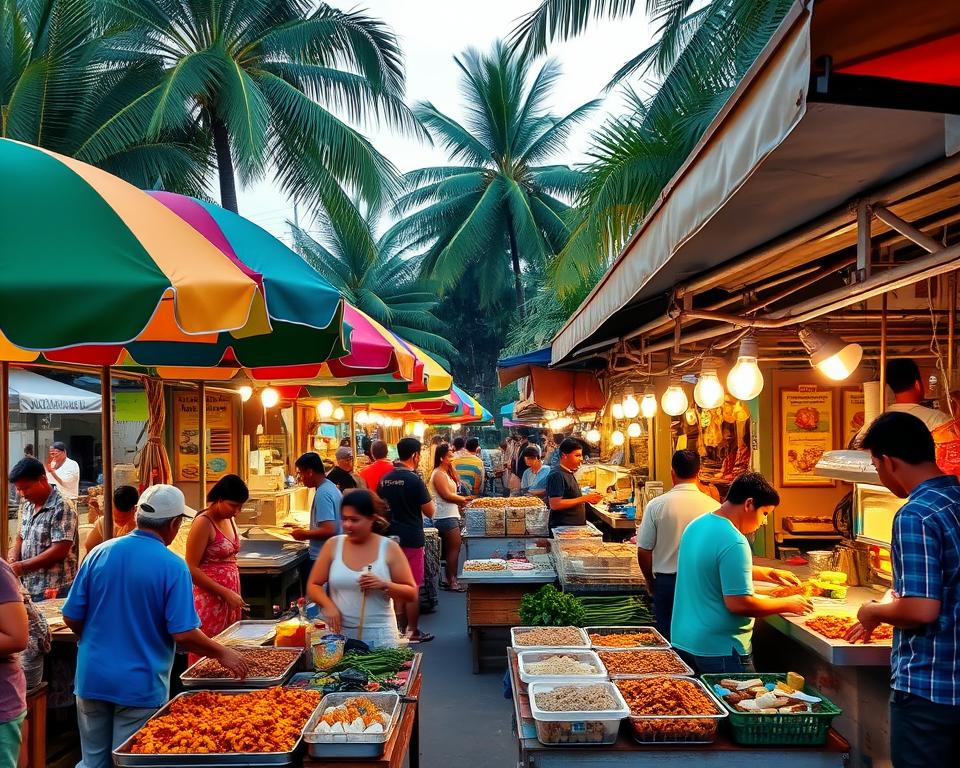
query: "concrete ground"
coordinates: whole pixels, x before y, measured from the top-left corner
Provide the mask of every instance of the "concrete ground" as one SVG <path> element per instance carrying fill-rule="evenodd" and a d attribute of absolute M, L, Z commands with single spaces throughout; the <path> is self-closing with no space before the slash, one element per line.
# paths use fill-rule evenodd
<path fill-rule="evenodd" d="M 420 714 L 421 768 L 455 765 L 459 768 L 515 768 L 517 763 L 517 748 L 512 726 L 512 703 L 502 696 L 503 669 L 487 671 L 477 675 L 472 674 L 471 644 L 466 632 L 466 594 L 441 591 L 439 604 L 435 613 L 422 616 L 421 627 L 436 636 L 433 641 L 415 647 L 423 653 L 423 683 Z"/>

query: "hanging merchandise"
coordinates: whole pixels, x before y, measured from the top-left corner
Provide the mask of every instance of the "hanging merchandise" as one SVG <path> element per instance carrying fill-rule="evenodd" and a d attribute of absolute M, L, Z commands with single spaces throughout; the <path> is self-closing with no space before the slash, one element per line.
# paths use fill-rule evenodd
<path fill-rule="evenodd" d="M 640 405 L 640 412 L 644 418 L 653 418 L 657 412 L 657 400 L 652 388 L 648 387 L 645 392 Z"/>
<path fill-rule="evenodd" d="M 698 379 L 694 389 L 694 399 L 698 406 L 705 409 L 716 408 L 722 404 L 725 392 L 717 374 L 718 362 L 715 358 L 709 357 L 704 359 Z"/>
<path fill-rule="evenodd" d="M 731 369 L 727 377 L 727 388 L 732 395 L 741 401 L 750 401 L 757 397 L 762 390 L 764 385 L 763 377 L 757 363 L 758 351 L 758 346 L 753 334 L 748 334 L 741 342 L 736 363 Z"/>
<path fill-rule="evenodd" d="M 666 414 L 673 416 L 679 416 L 686 411 L 689 403 L 686 393 L 684 391 L 679 377 L 673 377 L 661 399 L 661 406 Z"/>

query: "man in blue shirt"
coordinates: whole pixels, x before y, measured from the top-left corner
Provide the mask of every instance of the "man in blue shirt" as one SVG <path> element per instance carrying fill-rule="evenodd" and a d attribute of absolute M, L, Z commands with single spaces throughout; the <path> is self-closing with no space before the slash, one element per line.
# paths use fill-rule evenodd
<path fill-rule="evenodd" d="M 200 623 L 194 605 L 190 573 L 185 561 L 167 549 L 176 537 L 186 510 L 183 493 L 171 485 L 154 485 L 140 497 L 136 517 L 137 529 L 128 535 L 105 542 L 92 551 L 81 566 L 63 608 L 63 620 L 79 639 L 75 686 L 83 768 L 107 768 L 112 765 L 111 751 L 127 740 L 168 699 L 170 674 L 176 645 L 194 653 L 214 657 L 240 678 L 246 677 L 246 664 L 238 653 L 207 638 L 199 629 Z"/>
<path fill-rule="evenodd" d="M 328 539 L 342 533 L 340 510 L 342 494 L 335 484 L 326 478 L 324 465 L 320 456 L 314 452 L 307 452 L 300 456 L 295 463 L 299 478 L 305 487 L 315 489 L 310 516 L 310 527 L 306 529 L 297 528 L 290 533 L 296 540 L 309 540 L 309 554 L 311 565 L 317 558 L 324 542 Z"/>
<path fill-rule="evenodd" d="M 753 672 L 752 637 L 754 618 L 786 613 L 803 614 L 812 610 L 812 603 L 804 596 L 764 599 L 754 596 L 753 580 L 768 581 L 781 584 L 799 584 L 799 579 L 787 571 L 753 565 L 750 546 L 746 536 L 755 532 L 766 523 L 767 517 L 779 502 L 779 495 L 759 473 L 747 472 L 736 478 L 730 487 L 725 501 L 715 512 L 703 514 L 686 526 L 679 545 L 675 598 L 671 626 L 671 643 L 698 674 Z"/>
<path fill-rule="evenodd" d="M 858 610 L 858 622 L 846 636 L 849 641 L 867 640 L 881 622 L 894 626 L 891 662 L 891 759 L 895 768 L 955 765 L 960 751 L 960 484 L 954 475 L 944 475 L 935 463 L 935 444 L 924 422 L 911 414 L 887 411 L 871 424 L 861 445 L 870 452 L 881 482 L 895 495 L 908 501 L 894 516 L 891 546 L 894 599 L 867 603 Z"/>

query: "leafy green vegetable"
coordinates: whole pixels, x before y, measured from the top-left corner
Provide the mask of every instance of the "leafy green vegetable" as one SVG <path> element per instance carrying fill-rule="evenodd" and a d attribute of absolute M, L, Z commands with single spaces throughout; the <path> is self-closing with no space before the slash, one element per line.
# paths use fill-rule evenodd
<path fill-rule="evenodd" d="M 581 626 L 584 616 L 584 609 L 581 603 L 574 596 L 561 592 L 551 585 L 545 585 L 535 593 L 527 594 L 522 597 L 519 613 L 523 626 Z"/>

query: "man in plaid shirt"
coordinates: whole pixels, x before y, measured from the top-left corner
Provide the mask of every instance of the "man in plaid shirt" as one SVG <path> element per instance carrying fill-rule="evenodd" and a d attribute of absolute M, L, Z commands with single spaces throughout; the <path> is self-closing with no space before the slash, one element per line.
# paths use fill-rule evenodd
<path fill-rule="evenodd" d="M 846 636 L 850 642 L 867 639 L 881 622 L 895 627 L 891 663 L 891 758 L 895 768 L 955 765 L 960 753 L 960 537 L 960 484 L 954 475 L 944 475 L 936 465 L 933 439 L 922 421 L 907 413 L 887 412 L 873 422 L 861 443 L 870 453 L 882 483 L 897 496 L 908 500 L 894 517 L 891 547 L 894 598 L 890 601 L 866 603 L 858 612 L 858 622 Z"/>

